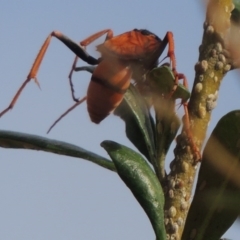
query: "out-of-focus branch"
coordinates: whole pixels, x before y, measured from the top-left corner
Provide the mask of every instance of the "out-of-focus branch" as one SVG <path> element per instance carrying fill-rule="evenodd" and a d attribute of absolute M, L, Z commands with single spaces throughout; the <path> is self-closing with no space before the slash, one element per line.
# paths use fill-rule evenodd
<path fill-rule="evenodd" d="M 218 96 L 219 87 L 224 76 L 232 67 L 229 52 L 226 48 L 226 40 L 230 25 L 231 12 L 234 7 L 231 0 L 210 0 L 208 4 L 206 18 L 204 25 L 204 31 L 202 43 L 199 49 L 200 55 L 195 67 L 196 74 L 193 88 L 191 98 L 188 105 L 190 122 L 190 129 L 192 137 L 187 135 L 185 129 L 177 138 L 177 145 L 174 151 L 175 157 L 170 166 L 172 170 L 168 176 L 165 188 L 166 197 L 165 212 L 165 222 L 167 233 L 170 239 L 181 239 L 183 229 L 188 210 L 194 180 L 197 167 L 196 150 L 201 148 L 206 135 L 207 128 L 209 123 L 212 111 L 215 108 Z M 196 145 L 195 149 L 192 143 Z"/>

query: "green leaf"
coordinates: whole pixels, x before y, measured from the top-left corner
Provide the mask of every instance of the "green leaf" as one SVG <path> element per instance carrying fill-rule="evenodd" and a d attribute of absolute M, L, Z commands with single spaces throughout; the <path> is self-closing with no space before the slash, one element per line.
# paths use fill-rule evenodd
<path fill-rule="evenodd" d="M 156 167 L 155 144 L 154 140 L 155 138 L 154 133 L 155 133 L 153 129 L 155 129 L 153 120 L 146 105 L 146 104 L 141 96 L 132 84 L 131 84 L 124 96 L 124 99 L 118 108 L 113 113 L 118 116 L 125 122 L 126 128 L 126 134 L 128 138 L 143 155 Z M 75 68 L 75 71 L 86 71 L 92 74 L 96 67 L 90 66 L 84 66 Z"/>
<path fill-rule="evenodd" d="M 231 14 L 231 19 L 235 24 L 239 25 L 240 23 L 240 1 L 238 0 L 233 0 L 233 2 L 235 6 L 235 8 L 233 10 Z"/>
<path fill-rule="evenodd" d="M 230 112 L 219 121 L 207 143 L 203 153 L 202 163 L 200 168 L 196 191 L 188 215 L 182 239 L 185 240 L 189 239 L 189 235 L 196 235 L 194 240 L 206 239 L 211 240 L 218 240 L 229 228 L 237 218 L 240 212 L 240 130 L 240 110 Z"/>
<path fill-rule="evenodd" d="M 149 72 L 148 76 L 147 76 L 150 83 L 151 87 L 155 93 L 159 96 L 163 95 L 167 96 L 173 91 L 175 84 L 175 77 L 173 72 L 171 68 L 167 65 L 160 65 L 162 66 L 153 69 Z M 177 99 L 181 99 L 183 103 L 184 102 L 187 102 L 190 97 L 190 92 L 187 87 L 180 83 L 176 86 L 176 88 L 172 94 L 171 98 L 175 100 Z"/>
<path fill-rule="evenodd" d="M 0 130 L 0 147 L 7 148 L 27 149 L 36 150 L 41 150 L 47 152 L 55 153 L 57 154 L 80 158 L 90 161 L 100 166 L 113 171 L 116 171 L 113 162 L 103 157 L 92 152 L 86 150 L 75 145 L 60 141 L 50 139 L 34 135 L 17 132 Z"/>
<path fill-rule="evenodd" d="M 165 240 L 166 236 L 164 222 L 164 212 L 163 214 L 164 198 L 163 191 L 157 178 L 153 171 L 148 164 L 142 157 L 142 156 L 131 149 L 114 142 L 110 141 L 104 141 L 101 145 L 108 153 L 112 159 L 116 167 L 118 173 L 121 178 L 130 189 L 137 200 L 143 208 L 150 220 L 156 235 L 157 240 Z"/>
<path fill-rule="evenodd" d="M 141 96 L 132 84 L 125 94 L 124 99 L 120 105 L 115 111 L 114 114 L 121 117 L 125 121 L 126 127 L 126 134 L 129 139 L 135 146 L 155 167 L 156 157 L 155 155 L 154 126 L 153 120 L 147 107 L 146 104 Z"/>
<path fill-rule="evenodd" d="M 151 88 L 152 100 L 153 105 L 155 110 L 156 118 L 156 150 L 157 160 L 159 168 L 158 175 L 161 180 L 165 178 L 165 161 L 166 155 L 172 142 L 175 138 L 181 122 L 176 114 L 175 109 L 175 100 L 179 98 L 182 100 L 182 103 L 186 102 L 190 97 L 190 93 L 188 89 L 181 84 L 175 85 L 175 77 L 173 72 L 171 68 L 167 65 L 163 65 L 153 69 L 148 73 L 147 78 Z"/>

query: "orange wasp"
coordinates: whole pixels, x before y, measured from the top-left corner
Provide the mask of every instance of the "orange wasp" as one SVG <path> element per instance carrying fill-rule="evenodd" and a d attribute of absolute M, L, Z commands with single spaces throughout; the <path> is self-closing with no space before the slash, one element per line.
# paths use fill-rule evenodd
<path fill-rule="evenodd" d="M 168 44 L 169 46 L 167 56 L 171 59 L 172 69 L 175 77 L 176 85 L 178 80 L 178 74 L 176 70 L 176 63 L 174 51 L 173 33 L 167 32 L 163 40 L 148 30 L 136 29 L 119 35 L 114 37 L 112 30 L 107 29 L 94 34 L 77 44 L 61 33 L 57 31 L 52 32 L 46 39 L 41 48 L 26 79 L 15 95 L 8 107 L 0 113 L 0 117 L 13 108 L 22 91 L 29 81 L 33 78 L 38 85 L 37 77 L 37 73 L 49 44 L 52 37 L 56 37 L 61 41 L 72 51 L 73 51 L 76 55 L 69 77 L 73 100 L 77 102 L 68 112 L 84 101 L 87 100 L 87 107 L 90 118 L 95 123 L 99 123 L 105 118 L 121 103 L 124 94 L 130 84 L 131 79 L 138 81 L 144 81 L 144 77 L 146 73 L 155 67 L 158 63 L 158 59 Z M 79 58 L 91 65 L 97 65 L 93 72 L 87 92 L 87 96 L 80 100 L 75 98 L 73 86 L 71 77 L 76 65 L 78 57 Z M 104 35 L 106 33 L 106 38 L 104 42 L 96 47 L 97 51 L 102 55 L 98 60 L 89 55 L 85 49 L 89 44 Z"/>

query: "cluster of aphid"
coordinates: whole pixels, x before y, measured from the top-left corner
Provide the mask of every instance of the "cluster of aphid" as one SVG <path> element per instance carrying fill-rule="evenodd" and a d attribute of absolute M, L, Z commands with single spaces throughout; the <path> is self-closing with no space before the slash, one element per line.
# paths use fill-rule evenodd
<path fill-rule="evenodd" d="M 221 76 L 233 68 L 233 66 L 227 50 L 222 40 L 220 35 L 216 42 L 215 38 L 211 47 L 211 49 L 204 46 L 200 47 L 200 60 L 195 64 L 196 75 L 195 84 L 193 89 L 194 93 L 194 97 L 200 97 L 200 101 L 195 101 L 200 105 L 194 106 L 194 110 L 198 118 L 203 118 L 215 108 L 217 104 L 218 92 L 215 88 L 209 88 L 210 84 L 206 85 L 205 83 L 210 82 L 216 86 L 220 85 L 219 80 Z M 171 199 L 175 198 L 179 200 L 176 205 L 169 205 L 165 211 L 165 224 L 169 231 L 169 239 L 178 239 L 178 234 L 179 230 L 183 225 L 181 220 L 186 216 L 188 210 L 190 197 L 187 194 L 189 186 L 192 186 L 193 178 L 186 179 L 182 175 L 177 177 L 173 175 L 168 175 L 167 182 L 165 189 L 166 196 Z M 188 161 L 178 161 L 178 156 L 176 155 L 174 160 L 170 165 L 172 171 L 174 174 L 176 168 L 181 168 L 181 172 L 186 173 L 190 171 L 189 162 L 190 164 L 194 158 L 188 159 L 184 159 Z M 184 152 L 189 152 L 189 147 L 186 141 L 186 138 L 181 135 L 177 136 L 178 150 L 182 148 Z M 214 30 L 213 26 L 206 23 L 204 25 L 205 35 L 211 39 L 217 36 L 213 36 Z M 194 228 L 189 232 L 188 239 L 195 239 L 197 232 L 197 228 Z M 202 55 L 206 56 L 206 51 L 208 51 L 208 58 L 201 58 L 201 51 L 205 51 Z M 201 185 L 201 189 L 206 186 Z M 208 89 L 205 89 L 207 85 Z M 186 176 L 192 175 L 190 174 Z"/>
<path fill-rule="evenodd" d="M 184 225 L 184 220 L 189 208 L 191 196 L 189 194 L 189 189 L 191 185 L 192 187 L 193 182 L 193 178 L 190 174 L 189 178 L 189 172 L 192 171 L 190 166 L 190 162 L 193 162 L 193 158 L 187 162 L 186 159 L 180 162 L 176 154 L 174 161 L 171 162 L 170 166 L 172 174 L 169 174 L 166 179 L 167 181 L 163 189 L 167 200 L 169 199 L 165 207 L 165 217 L 164 221 L 169 237 L 168 239 L 174 239 L 178 240 L 180 232 L 181 232 Z M 176 172 L 176 171 L 184 173 L 179 175 Z M 175 200 L 174 205 L 171 200 L 171 199 Z M 179 135 L 178 138 L 183 136 Z M 197 166 L 195 165 L 194 169 Z"/>
<path fill-rule="evenodd" d="M 229 53 L 227 49 L 226 49 L 220 35 L 217 44 L 216 42 L 209 53 L 209 59 L 204 59 L 200 61 L 195 65 L 195 69 L 197 74 L 196 83 L 194 87 L 195 93 L 200 93 L 203 89 L 203 81 L 211 81 L 216 84 L 219 84 L 219 78 L 218 73 L 222 74 L 226 73 L 233 68 L 231 61 L 229 58 Z M 198 110 L 198 115 L 200 118 L 204 118 L 207 112 L 211 112 L 217 105 L 218 91 L 211 93 L 206 96 L 205 103 L 200 103 Z M 206 22 L 204 24 L 205 35 L 211 39 L 213 36 L 214 31 L 214 27 Z M 200 54 L 204 47 L 200 45 Z"/>
<path fill-rule="evenodd" d="M 180 201 L 179 204 L 178 210 L 175 206 L 170 206 L 169 209 L 165 210 L 165 217 L 164 221 L 168 234 L 167 239 L 173 239 L 178 240 L 179 238 L 179 228 L 182 228 L 184 225 L 184 221 L 181 215 L 178 211 L 179 211 L 187 213 L 189 205 L 189 197 L 183 184 L 182 180 L 179 178 L 174 179 L 169 174 L 168 179 L 168 185 L 166 189 L 167 189 L 169 198 L 174 198 L 174 194 L 176 191 L 180 192 L 181 196 L 182 196 Z"/>

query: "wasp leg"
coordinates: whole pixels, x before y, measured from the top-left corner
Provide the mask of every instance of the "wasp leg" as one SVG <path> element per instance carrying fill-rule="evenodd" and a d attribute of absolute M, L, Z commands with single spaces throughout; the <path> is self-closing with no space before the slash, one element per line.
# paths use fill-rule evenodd
<path fill-rule="evenodd" d="M 7 108 L 6 108 L 1 112 L 0 113 L 0 117 L 1 117 L 7 112 L 11 109 L 13 108 L 19 97 L 21 93 L 27 84 L 31 79 L 34 79 L 35 83 L 39 86 L 40 86 L 38 81 L 37 78 L 37 74 L 40 67 L 42 61 L 50 43 L 52 37 L 56 37 L 72 50 L 76 55 L 88 63 L 92 65 L 95 65 L 99 63 L 99 60 L 91 56 L 86 52 L 85 47 L 79 45 L 61 33 L 57 31 L 53 31 L 47 38 L 43 44 L 40 50 L 26 79 L 20 87 L 15 95 Z M 98 35 L 97 34 L 93 35 L 89 38 L 84 41 L 83 40 L 83 44 L 86 44 L 88 39 L 88 42 L 92 42 L 90 41 L 94 39 L 94 36 L 98 36 L 99 34 L 104 34 L 104 31 L 109 33 L 109 30 L 105 30 L 103 31 L 98 33 Z M 111 36 L 111 30 L 110 32 L 109 36 L 110 34 Z"/>
<path fill-rule="evenodd" d="M 75 102 L 78 102 L 78 99 L 75 97 L 74 92 L 74 87 L 72 81 L 72 77 L 73 71 L 86 71 L 92 74 L 93 74 L 94 71 L 96 67 L 94 66 L 90 66 L 76 67 L 76 65 L 78 57 L 76 56 L 72 66 L 72 70 L 70 72 L 69 77 L 68 75 L 70 87 L 71 89 L 72 97 Z"/>
<path fill-rule="evenodd" d="M 83 51 L 87 54 L 84 56 L 79 56 L 77 53 L 74 60 L 68 77 L 71 90 L 72 97 L 75 102 L 78 102 L 79 99 L 75 97 L 73 84 L 72 79 L 73 72 L 75 71 L 77 62 L 79 58 L 88 63 L 92 65 L 95 65 L 99 63 L 100 61 L 101 60 L 97 60 L 97 63 L 92 64 L 92 63 L 88 61 L 86 61 L 85 57 L 87 57 L 87 60 L 91 59 L 92 57 L 90 55 L 89 56 L 85 50 Z M 99 38 L 105 34 L 107 34 L 105 41 L 113 37 L 113 33 L 112 30 L 108 29 L 97 32 L 79 43 L 82 49 L 84 49 L 90 44 L 94 41 Z M 58 36 L 58 39 L 68 46 L 72 51 L 72 47 L 74 47 L 71 42 L 67 41 L 66 37 L 62 38 L 62 35 L 60 39 Z"/>
<path fill-rule="evenodd" d="M 85 49 L 85 46 L 87 46 L 80 43 L 81 44 L 78 44 L 70 39 L 68 37 L 57 31 L 54 31 L 52 34 L 52 36 L 56 37 L 58 39 L 63 43 L 73 52 L 80 58 L 84 61 L 91 65 L 95 65 L 99 63 L 98 59 L 96 59 L 90 55 L 89 55 Z"/>
<path fill-rule="evenodd" d="M 93 74 L 94 71 L 96 67 L 94 66 L 84 66 L 80 67 L 77 67 L 73 70 L 76 71 L 86 71 L 92 74 Z"/>
<path fill-rule="evenodd" d="M 173 34 L 172 32 L 167 32 L 162 42 L 162 53 L 165 48 L 166 48 L 166 47 L 168 43 L 168 52 L 167 57 L 169 57 L 171 62 L 172 70 L 175 76 L 177 76 L 176 63 L 175 50 Z"/>
<path fill-rule="evenodd" d="M 88 98 L 86 97 L 85 97 L 83 98 L 77 102 L 63 113 L 60 117 L 56 120 L 55 121 L 50 127 L 47 132 L 47 135 L 55 125 L 64 117 L 70 112 L 83 102 Z"/>
<path fill-rule="evenodd" d="M 187 136 L 189 140 L 190 146 L 193 152 L 195 163 L 200 162 L 202 157 L 198 147 L 197 146 L 193 139 L 193 137 L 190 126 L 190 123 L 188 109 L 188 103 L 186 102 L 184 103 L 183 104 L 185 114 L 183 122 L 185 131 L 186 131 Z"/>
<path fill-rule="evenodd" d="M 190 93 L 188 90 L 188 83 L 186 78 L 184 74 L 178 74 L 178 78 L 179 80 L 182 79 L 184 88 L 181 89 L 181 97 L 182 101 L 181 104 L 183 105 L 185 114 L 183 124 L 184 122 L 184 127 L 187 134 L 188 140 L 189 138 L 190 145 L 194 154 L 194 158 L 196 162 L 199 162 L 201 159 L 201 154 L 198 148 L 193 139 L 193 136 L 191 130 L 189 117 L 188 108 L 188 104 L 187 102 L 190 97 Z"/>

